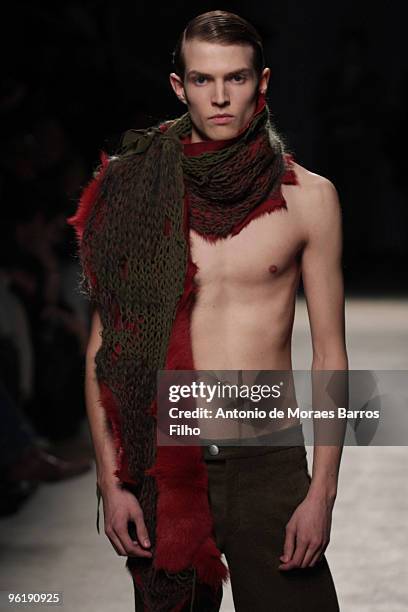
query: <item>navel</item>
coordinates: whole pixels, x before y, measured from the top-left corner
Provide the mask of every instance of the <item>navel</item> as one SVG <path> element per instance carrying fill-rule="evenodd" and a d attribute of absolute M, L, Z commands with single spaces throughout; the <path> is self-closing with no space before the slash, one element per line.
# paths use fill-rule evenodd
<path fill-rule="evenodd" d="M 278 269 L 276 265 L 273 264 L 269 266 L 269 272 L 273 274 L 277 272 Z"/>

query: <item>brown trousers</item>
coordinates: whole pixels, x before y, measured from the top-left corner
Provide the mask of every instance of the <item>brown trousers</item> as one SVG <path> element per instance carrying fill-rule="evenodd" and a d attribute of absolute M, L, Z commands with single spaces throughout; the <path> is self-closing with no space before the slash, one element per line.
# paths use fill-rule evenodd
<path fill-rule="evenodd" d="M 230 578 L 235 610 L 239 612 L 338 612 L 339 608 L 335 588 L 327 561 L 324 555 L 314 568 L 294 569 L 285 572 L 277 569 L 283 552 L 286 525 L 294 511 L 307 494 L 311 479 L 307 467 L 305 446 L 264 447 L 221 447 L 218 456 L 211 456 L 206 447 L 205 454 L 209 478 L 209 495 L 217 546 L 225 555 L 230 571 Z"/>
<path fill-rule="evenodd" d="M 208 447 L 204 447 L 204 457 L 208 468 L 210 505 L 214 521 L 214 529 L 217 546 L 225 555 L 230 571 L 230 579 L 235 611 L 240 612 L 339 612 L 339 606 L 333 581 L 325 555 L 313 568 L 302 568 L 285 571 L 277 570 L 283 550 L 286 525 L 294 511 L 307 494 L 311 479 L 307 468 L 306 451 L 304 445 L 294 446 L 245 446 L 235 447 L 219 446 L 217 455 L 211 455 Z M 220 591 L 217 602 L 209 605 L 208 594 L 200 597 L 201 590 L 196 588 L 194 600 L 188 604 L 186 611 L 201 612 L 217 612 L 220 608 L 222 596 Z M 136 612 L 144 610 L 136 604 Z"/>

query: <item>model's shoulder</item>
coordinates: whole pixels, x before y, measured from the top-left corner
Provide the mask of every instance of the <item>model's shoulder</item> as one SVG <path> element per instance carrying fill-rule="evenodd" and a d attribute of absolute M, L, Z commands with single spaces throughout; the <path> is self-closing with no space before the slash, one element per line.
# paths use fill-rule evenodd
<path fill-rule="evenodd" d="M 334 184 L 327 178 L 309 170 L 297 163 L 293 161 L 292 168 L 296 177 L 296 184 L 288 186 L 292 188 L 289 193 L 298 206 L 305 208 L 321 209 L 336 208 L 339 206 L 339 199 L 337 190 Z"/>
<path fill-rule="evenodd" d="M 329 194 L 337 191 L 334 184 L 327 178 L 309 170 L 294 161 L 292 163 L 292 168 L 296 176 L 297 181 L 296 184 L 302 191 L 310 193 L 317 192 L 321 192 Z"/>

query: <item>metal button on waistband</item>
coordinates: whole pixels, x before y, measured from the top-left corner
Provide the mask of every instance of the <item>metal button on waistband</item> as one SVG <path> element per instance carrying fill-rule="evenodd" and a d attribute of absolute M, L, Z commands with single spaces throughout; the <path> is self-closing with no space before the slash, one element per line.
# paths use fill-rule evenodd
<path fill-rule="evenodd" d="M 214 456 L 219 454 L 219 447 L 217 445 L 213 444 L 211 445 L 210 445 L 208 449 L 210 454 Z"/>

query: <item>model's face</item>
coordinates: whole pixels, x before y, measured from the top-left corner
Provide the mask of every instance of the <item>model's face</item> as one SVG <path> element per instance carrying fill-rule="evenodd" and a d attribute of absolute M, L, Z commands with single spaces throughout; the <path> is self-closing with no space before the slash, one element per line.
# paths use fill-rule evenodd
<path fill-rule="evenodd" d="M 253 48 L 248 45 L 224 45 L 193 39 L 184 44 L 185 75 L 183 80 L 173 72 L 170 76 L 171 84 L 178 98 L 187 104 L 193 125 L 191 141 L 196 142 L 204 140 L 220 140 L 232 138 L 249 122 L 255 110 L 258 92 L 266 92 L 269 76 L 269 68 L 264 69 L 260 79 L 253 67 Z"/>

